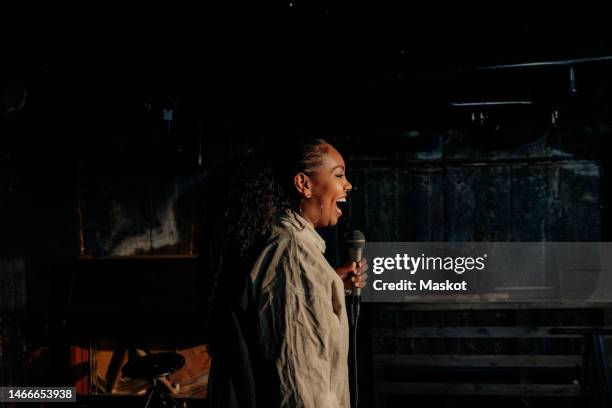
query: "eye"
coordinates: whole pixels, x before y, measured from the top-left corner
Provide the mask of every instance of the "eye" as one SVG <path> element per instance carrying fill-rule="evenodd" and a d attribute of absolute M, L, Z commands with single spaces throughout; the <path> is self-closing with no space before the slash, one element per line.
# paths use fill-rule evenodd
<path fill-rule="evenodd" d="M 338 178 L 342 178 L 346 175 L 342 174 L 337 174 L 336 177 Z"/>

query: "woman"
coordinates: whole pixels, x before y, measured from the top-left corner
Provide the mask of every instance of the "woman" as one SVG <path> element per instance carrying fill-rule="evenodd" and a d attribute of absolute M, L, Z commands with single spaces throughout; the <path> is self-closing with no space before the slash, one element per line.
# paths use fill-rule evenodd
<path fill-rule="evenodd" d="M 334 270 L 324 258 L 325 243 L 314 228 L 335 225 L 342 214 L 337 202 L 345 201 L 352 186 L 346 177 L 344 160 L 335 148 L 321 138 L 277 146 L 267 163 L 256 172 L 244 170 L 233 185 L 240 185 L 230 202 L 236 204 L 226 215 L 227 224 L 226 237 L 222 242 L 223 254 L 214 305 L 211 348 L 213 364 L 209 386 L 211 406 L 303 407 L 322 408 L 349 407 L 348 358 L 348 324 L 344 297 L 352 288 L 365 286 L 367 263 L 350 263 Z M 219 293 L 241 293 L 242 297 L 226 296 L 221 301 Z M 240 277 L 240 270 L 249 272 L 244 279 Z"/>

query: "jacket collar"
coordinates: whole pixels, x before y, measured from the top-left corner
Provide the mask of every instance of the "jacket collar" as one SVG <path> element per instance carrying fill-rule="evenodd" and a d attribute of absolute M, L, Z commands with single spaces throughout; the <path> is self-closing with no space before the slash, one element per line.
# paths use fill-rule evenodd
<path fill-rule="evenodd" d="M 308 240 L 312 241 L 323 254 L 326 249 L 326 244 L 322 237 L 320 236 L 310 222 L 309 222 L 297 212 L 287 208 L 284 219 L 285 217 L 289 222 L 292 225 L 299 231 L 304 231 Z"/>

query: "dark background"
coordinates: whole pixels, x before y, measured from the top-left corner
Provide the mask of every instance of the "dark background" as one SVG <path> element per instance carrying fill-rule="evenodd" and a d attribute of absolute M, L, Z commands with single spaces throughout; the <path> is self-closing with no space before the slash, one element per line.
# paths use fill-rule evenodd
<path fill-rule="evenodd" d="M 140 237 L 126 254 L 194 256 L 205 253 L 208 222 L 219 214 L 217 198 L 224 193 L 210 180 L 229 171 L 241 146 L 261 138 L 285 138 L 297 132 L 315 132 L 335 143 L 346 158 L 353 186 L 349 216 L 339 228 L 323 231 L 331 263 L 343 262 L 342 230 L 359 227 L 371 241 L 608 241 L 610 232 L 609 142 L 612 130 L 611 61 L 566 63 L 575 59 L 612 56 L 612 35 L 606 12 L 587 6 L 540 11 L 522 5 L 486 7 L 433 6 L 428 10 L 410 5 L 286 1 L 246 5 L 203 5 L 199 10 L 54 10 L 60 18 L 45 11 L 7 14 L 0 77 L 0 236 L 1 374 L 2 384 L 48 384 L 66 373 L 66 357 L 56 334 L 87 326 L 72 317 L 89 285 L 78 283 L 69 302 L 68 287 L 78 256 L 101 257 L 113 254 L 126 238 Z M 362 342 L 366 360 L 373 354 L 470 352 L 471 348 L 498 352 L 533 352 L 580 353 L 579 343 L 552 346 L 548 343 L 509 345 L 508 340 L 483 344 L 377 338 L 376 324 L 392 329 L 423 318 L 426 326 L 527 324 L 538 316 L 505 309 L 462 315 L 463 311 L 429 311 L 418 314 L 407 307 L 404 311 L 365 310 Z M 206 299 L 206 260 L 198 257 L 201 291 L 167 303 L 188 308 L 183 328 L 186 337 L 204 335 L 200 324 Z M 587 309 L 579 305 L 558 305 L 541 324 L 605 324 L 607 308 Z M 454 107 L 451 102 L 516 101 L 530 101 L 530 105 Z M 96 278 L 107 283 L 130 277 L 116 277 L 119 267 L 97 272 Z M 554 65 L 490 69 L 494 65 L 562 61 Z M 192 263 L 179 261 L 167 271 L 189 273 Z M 365 390 L 374 376 L 369 363 L 364 365 Z M 173 235 L 176 239 L 157 245 L 152 237 Z M 373 407 L 374 398 L 368 389 L 362 403 Z M 50 351 L 37 360 L 35 352 L 48 347 Z M 172 112 L 172 121 L 164 120 L 164 110 Z M 575 82 L 570 81 L 570 65 L 574 67 Z"/>

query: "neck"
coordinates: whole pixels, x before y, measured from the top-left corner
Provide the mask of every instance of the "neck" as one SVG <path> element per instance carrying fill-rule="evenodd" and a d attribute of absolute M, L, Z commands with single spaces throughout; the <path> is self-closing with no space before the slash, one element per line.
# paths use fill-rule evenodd
<path fill-rule="evenodd" d="M 314 228 L 316 227 L 314 223 L 304 212 L 300 211 L 296 211 L 296 213 L 300 215 L 300 217 L 301 217 L 308 222 L 308 224 L 312 226 Z"/>

